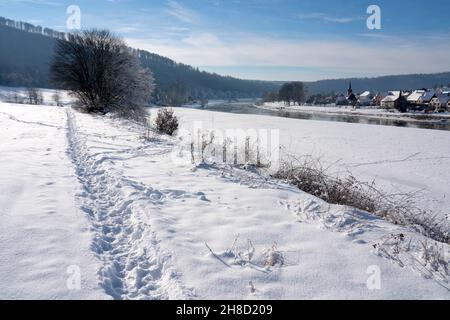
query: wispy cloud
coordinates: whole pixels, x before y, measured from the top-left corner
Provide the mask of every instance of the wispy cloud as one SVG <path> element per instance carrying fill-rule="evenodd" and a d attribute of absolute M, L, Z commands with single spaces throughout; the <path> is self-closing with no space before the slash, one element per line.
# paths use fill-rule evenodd
<path fill-rule="evenodd" d="M 313 13 L 297 14 L 296 17 L 297 19 L 304 20 L 315 20 L 328 23 L 340 23 L 344 24 L 346 23 L 350 23 L 363 20 L 366 18 L 362 16 L 354 17 L 341 17 L 328 15 L 324 13 L 320 13 L 316 12 L 317 13 Z"/>
<path fill-rule="evenodd" d="M 363 43 L 349 40 L 335 41 L 311 40 L 294 40 L 257 36 L 233 37 L 232 41 L 225 40 L 216 34 L 202 32 L 188 35 L 180 41 L 175 41 L 167 39 L 127 39 L 130 45 L 151 51 L 194 66 L 215 67 L 252 66 L 259 66 L 263 72 L 265 67 L 273 71 L 275 67 L 284 66 L 283 74 L 279 73 L 273 76 L 261 72 L 261 79 L 272 80 L 287 80 L 291 79 L 306 80 L 351 76 L 373 76 L 395 74 L 420 73 L 443 72 L 443 66 L 450 66 L 450 43 L 437 42 L 433 46 L 434 50 L 430 51 L 428 46 L 424 47 L 413 43 L 398 43 L 394 46 L 382 43 L 375 44 Z M 286 66 L 290 67 L 298 72 L 289 72 Z M 246 75 L 234 73 L 232 75 L 241 76 Z M 284 73 L 287 78 L 280 78 Z M 306 71 L 299 71 L 301 67 Z"/>
<path fill-rule="evenodd" d="M 168 8 L 166 9 L 166 13 L 185 23 L 189 23 L 190 24 L 194 22 L 198 19 L 198 15 L 192 10 L 182 5 L 178 2 L 173 0 L 169 0 L 167 4 Z"/>
<path fill-rule="evenodd" d="M 0 4 L 7 3 L 21 3 L 30 4 L 43 5 L 54 6 L 58 6 L 63 5 L 57 1 L 45 0 L 0 0 Z"/>

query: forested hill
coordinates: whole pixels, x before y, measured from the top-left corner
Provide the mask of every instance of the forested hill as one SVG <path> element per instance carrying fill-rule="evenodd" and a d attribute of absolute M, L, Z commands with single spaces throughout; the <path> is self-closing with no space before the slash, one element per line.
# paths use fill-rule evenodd
<path fill-rule="evenodd" d="M 322 80 L 314 82 L 306 83 L 309 94 L 328 93 L 333 92 L 337 93 L 346 92 L 351 80 L 353 89 L 356 92 L 360 92 L 368 90 L 375 92 L 383 92 L 397 90 L 408 90 L 424 88 L 432 88 L 442 86 L 446 86 L 450 84 L 450 72 L 444 72 L 446 73 L 424 74 L 396 75 L 390 76 L 385 76 L 373 78 L 334 79 L 332 80 Z"/>
<path fill-rule="evenodd" d="M 37 27 L 26 23 L 18 22 L 0 17 L 0 85 L 11 86 L 31 86 L 47 88 L 53 87 L 48 81 L 49 75 L 49 65 L 57 39 L 63 37 L 64 34 L 45 28 Z M 221 98 L 225 99 L 236 98 L 261 97 L 265 91 L 278 90 L 279 85 L 273 82 L 244 80 L 219 75 L 201 71 L 188 65 L 177 63 L 170 59 L 144 51 L 138 50 L 142 64 L 152 70 L 156 81 L 158 90 L 163 91 L 167 90 L 173 85 L 182 83 L 193 98 Z"/>

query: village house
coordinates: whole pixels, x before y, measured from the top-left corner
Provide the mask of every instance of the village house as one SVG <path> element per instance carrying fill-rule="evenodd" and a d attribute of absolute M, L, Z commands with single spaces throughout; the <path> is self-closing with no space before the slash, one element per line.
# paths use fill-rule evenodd
<path fill-rule="evenodd" d="M 390 93 L 386 92 L 378 92 L 374 97 L 372 100 L 372 105 L 378 107 L 382 106 L 381 105 L 381 101 Z"/>
<path fill-rule="evenodd" d="M 407 101 L 410 109 L 414 111 L 422 111 L 426 106 L 425 107 L 422 103 L 421 105 L 421 99 L 426 92 L 428 92 L 424 89 L 420 89 L 422 90 L 415 90 L 407 97 Z"/>
<path fill-rule="evenodd" d="M 401 112 L 406 112 L 408 108 L 408 104 L 407 99 L 409 92 L 402 93 L 404 92 L 401 91 L 393 91 L 388 93 L 390 94 L 384 98 L 381 102 L 381 108 L 388 109 L 397 109 L 403 111 Z"/>
<path fill-rule="evenodd" d="M 441 94 L 434 97 L 430 102 L 430 107 L 435 110 L 433 111 L 439 112 L 443 112 L 450 111 L 450 93 L 445 93 L 447 94 Z"/>
<path fill-rule="evenodd" d="M 338 95 L 336 99 L 336 102 L 335 102 L 337 106 L 342 106 L 347 105 L 347 99 L 344 94 L 342 94 L 342 93 Z"/>
<path fill-rule="evenodd" d="M 437 90 L 420 89 L 412 91 L 399 91 L 379 92 L 375 95 L 369 91 L 365 91 L 357 95 L 353 94 L 352 84 L 350 81 L 348 90 L 346 95 L 342 93 L 337 95 L 335 103 L 338 106 L 357 106 L 366 107 L 373 106 L 385 109 L 396 109 L 402 112 L 405 112 L 409 110 L 414 111 L 439 112 L 443 112 L 450 111 L 450 89 L 444 87 Z"/>
<path fill-rule="evenodd" d="M 381 100 L 380 107 L 386 109 L 394 109 L 398 100 L 400 96 L 400 91 L 390 91 L 387 96 Z"/>
<path fill-rule="evenodd" d="M 436 91 L 436 93 L 437 95 L 446 94 L 450 93 L 450 88 L 448 87 L 440 87 L 442 88 L 438 88 Z"/>
<path fill-rule="evenodd" d="M 420 100 L 426 92 L 426 90 L 415 90 L 409 95 L 407 99 L 408 103 L 412 106 L 420 106 Z"/>
<path fill-rule="evenodd" d="M 431 91 L 427 91 L 419 98 L 418 103 L 420 105 L 425 107 L 429 105 L 432 99 L 436 97 L 436 94 L 434 90 L 429 90 Z"/>
<path fill-rule="evenodd" d="M 374 96 L 370 91 L 366 91 L 358 95 L 358 105 L 361 106 L 367 107 L 372 105 L 372 103 Z"/>

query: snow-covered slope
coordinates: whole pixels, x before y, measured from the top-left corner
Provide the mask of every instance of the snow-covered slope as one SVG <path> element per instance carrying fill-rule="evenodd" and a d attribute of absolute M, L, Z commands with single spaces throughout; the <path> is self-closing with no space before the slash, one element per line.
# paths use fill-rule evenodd
<path fill-rule="evenodd" d="M 225 166 L 192 165 L 187 154 L 180 152 L 177 140 L 156 135 L 150 140 L 143 139 L 145 128 L 129 122 L 77 113 L 71 109 L 51 107 L 32 107 L 0 104 L 1 155 L 0 164 L 2 194 L 9 195 L 1 198 L 0 298 L 17 297 L 152 299 L 314 299 L 332 298 L 391 299 L 449 299 L 448 280 L 442 263 L 426 264 L 419 246 L 420 235 L 350 208 L 329 205 L 292 187 L 251 172 Z M 177 110 L 186 126 L 199 119 L 210 120 L 214 117 L 214 126 L 232 121 L 231 125 L 239 125 L 237 116 L 191 110 Z M 65 286 L 66 268 L 75 265 L 80 267 L 83 280 L 80 291 L 68 291 Z M 282 119 L 266 118 L 266 127 L 294 126 L 293 122 L 273 123 Z M 301 135 L 307 140 L 322 134 L 311 127 Z M 390 244 L 401 235 L 412 242 L 407 251 L 402 243 Z M 261 123 L 263 118 L 244 115 L 247 125 Z M 439 244 L 440 253 L 448 254 L 448 246 Z M 343 154 L 352 148 L 348 146 L 340 149 Z M 393 249 L 400 248 L 399 254 L 393 253 Z"/>
<path fill-rule="evenodd" d="M 59 108 L 0 104 L 0 299 L 76 299 L 109 298 L 97 284 L 96 273 L 100 264 L 91 253 L 91 237 L 89 222 L 74 200 L 80 189 L 72 163 L 66 154 L 68 143 L 65 137 L 67 132 L 65 109 Z M 78 276 L 83 290 L 72 290 L 77 288 Z"/>

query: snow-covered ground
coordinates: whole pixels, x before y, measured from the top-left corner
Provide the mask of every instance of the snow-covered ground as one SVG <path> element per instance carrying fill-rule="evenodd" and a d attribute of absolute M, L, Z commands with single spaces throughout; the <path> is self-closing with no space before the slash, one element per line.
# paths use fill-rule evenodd
<path fill-rule="evenodd" d="M 67 124 L 65 110 L 61 108 L 0 104 L 0 299 L 77 299 L 108 298 L 97 284 L 96 275 L 100 262 L 92 255 L 90 225 L 82 211 L 74 200 L 80 188 L 73 166 L 67 154 L 68 142 L 66 138 Z M 81 270 L 81 282 L 82 290 L 69 290 L 78 284 L 71 282 L 71 276 L 77 277 L 79 266 Z"/>
<path fill-rule="evenodd" d="M 401 113 L 395 110 L 388 110 L 372 107 L 366 107 L 354 108 L 350 106 L 310 106 L 306 105 L 302 106 L 295 105 L 287 106 L 281 102 L 277 102 L 275 103 L 265 103 L 258 107 L 263 109 L 272 110 L 278 110 L 282 109 L 283 111 L 294 112 L 313 113 L 333 115 L 347 115 L 368 117 L 390 119 L 402 119 L 410 121 L 417 120 L 423 121 L 426 120 L 433 121 L 446 120 L 450 119 L 450 112 L 425 114 L 422 112 L 415 112 Z"/>
<path fill-rule="evenodd" d="M 28 99 L 27 93 L 27 89 L 23 87 L 10 87 L 0 86 L 0 102 L 10 102 L 14 103 L 15 97 L 21 100 L 26 102 Z M 57 93 L 60 97 L 60 103 L 66 105 L 70 104 L 74 100 L 70 96 L 68 92 L 64 90 L 44 89 L 38 89 L 40 93 L 42 93 L 43 100 L 45 105 L 55 105 L 53 96 Z"/>
<path fill-rule="evenodd" d="M 194 123 L 199 122 L 203 129 L 217 129 L 221 130 L 232 129 L 269 129 L 280 130 L 280 143 L 286 153 L 298 155 L 311 155 L 321 160 L 326 168 L 330 166 L 330 173 L 341 173 L 345 175 L 348 171 L 363 181 L 374 181 L 386 191 L 397 193 L 398 191 L 408 192 L 421 190 L 417 200 L 423 208 L 428 208 L 437 213 L 450 214 L 450 170 L 450 142 L 450 132 L 410 128 L 405 128 L 336 122 L 329 122 L 283 118 L 267 116 L 251 115 L 242 115 L 186 109 L 176 109 L 183 127 L 190 132 L 194 131 Z"/>
<path fill-rule="evenodd" d="M 146 129 L 133 123 L 79 113 L 69 108 L 24 106 L 0 103 L 0 230 L 0 298 L 227 299 L 414 299 L 450 299 L 449 278 L 445 266 L 449 259 L 449 246 L 426 241 L 427 252 L 441 252 L 439 261 L 426 258 L 419 242 L 427 240 L 414 232 L 349 208 L 329 205 L 295 188 L 251 172 L 224 165 L 193 165 L 177 139 L 161 136 L 144 139 Z M 425 194 L 437 196 L 437 207 L 445 206 L 448 193 L 449 133 L 445 132 L 296 120 L 280 118 L 226 114 L 188 109 L 176 109 L 186 130 L 196 121 L 202 121 L 204 128 L 264 128 L 281 129 L 281 143 L 294 153 L 323 155 L 324 161 L 348 165 L 363 177 L 375 176 L 391 187 L 428 188 Z M 80 270 L 81 289 L 73 288 L 73 271 Z"/>

